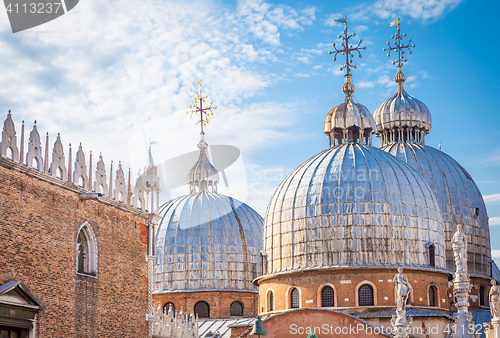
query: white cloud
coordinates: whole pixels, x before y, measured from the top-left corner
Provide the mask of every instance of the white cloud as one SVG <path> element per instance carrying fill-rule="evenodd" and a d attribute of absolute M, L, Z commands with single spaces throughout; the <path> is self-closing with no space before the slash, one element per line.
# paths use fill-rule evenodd
<path fill-rule="evenodd" d="M 0 35 L 0 54 L 4 60 L 0 66 L 0 104 L 7 109 L 12 109 L 19 137 L 21 119 L 26 120 L 27 134 L 36 118 L 41 136 L 49 131 L 51 146 L 55 140 L 55 136 L 59 131 L 67 154 L 70 141 L 74 147 L 81 141 L 87 157 L 90 150 L 96 155 L 102 152 L 105 162 L 122 160 L 125 168 L 132 166 L 134 175 L 142 165 L 149 138 L 158 141 L 158 146 L 153 149 L 155 158 L 162 160 L 192 149 L 196 144 L 199 130 L 185 113 L 195 94 L 194 80 L 202 78 L 205 92 L 219 108 L 210 124 L 216 124 L 216 129 L 208 128 L 207 140 L 220 143 L 232 142 L 241 149 L 247 151 L 268 146 L 277 140 L 289 139 L 281 129 L 289 124 L 297 113 L 294 102 L 289 107 L 274 102 L 248 103 L 247 99 L 257 95 L 277 81 L 272 73 L 257 72 L 251 69 L 253 62 L 273 62 L 276 57 L 272 46 L 256 46 L 253 32 L 248 32 L 238 19 L 241 12 L 224 12 L 205 0 L 198 0 L 188 3 L 159 0 L 132 0 L 125 2 L 114 0 L 86 0 L 66 15 L 43 26 L 43 30 L 33 29 L 32 34 Z M 253 14 L 262 12 L 262 25 L 279 38 L 279 26 L 288 29 L 299 29 L 298 24 L 292 22 L 302 16 L 285 7 L 279 9 L 261 2 Z M 6 16 L 0 18 L 0 30 L 8 31 L 10 27 Z"/>
<path fill-rule="evenodd" d="M 500 202 L 500 194 L 493 194 L 489 195 L 484 195 L 483 198 L 485 203 L 490 204 L 496 204 Z"/>
<path fill-rule="evenodd" d="M 349 16 L 354 20 L 367 19 L 374 15 L 387 20 L 393 20 L 400 16 L 407 16 L 415 19 L 424 21 L 441 17 L 445 12 L 453 10 L 454 8 L 464 0 L 380 0 L 369 6 L 358 6 L 352 10 L 353 14 Z"/>
<path fill-rule="evenodd" d="M 500 217 L 489 217 L 489 225 L 491 226 L 495 226 L 500 225 Z"/>
<path fill-rule="evenodd" d="M 331 27 L 335 26 L 342 27 L 343 24 L 336 21 L 335 20 L 341 19 L 345 16 L 339 13 L 333 13 L 328 16 L 329 17 L 325 20 L 324 24 L 327 26 Z"/>
<path fill-rule="evenodd" d="M 362 81 L 357 84 L 357 87 L 362 88 L 372 88 L 376 85 L 373 82 L 369 81 Z"/>
<path fill-rule="evenodd" d="M 368 27 L 364 25 L 359 25 L 355 27 L 353 31 L 359 34 L 368 29 Z"/>
<path fill-rule="evenodd" d="M 236 17 L 237 22 L 241 20 L 245 23 L 246 29 L 250 31 L 256 37 L 272 45 L 277 46 L 281 45 L 279 28 L 295 30 L 299 30 L 303 29 L 301 25 L 311 25 L 315 19 L 315 8 L 311 7 L 304 9 L 301 16 L 294 9 L 289 6 L 283 5 L 274 5 L 260 0 L 250 1 L 240 0 L 238 3 L 238 11 Z"/>
<path fill-rule="evenodd" d="M 494 258 L 500 259 L 500 250 L 491 250 L 491 256 Z"/>
<path fill-rule="evenodd" d="M 331 75 L 340 76 L 344 76 L 344 72 L 339 70 L 340 66 L 339 68 L 329 68 L 328 67 L 327 72 L 333 74 Z"/>
<path fill-rule="evenodd" d="M 308 58 L 310 57 L 304 56 L 300 57 L 296 57 L 297 60 L 305 64 L 310 64 L 311 62 L 312 61 Z"/>
<path fill-rule="evenodd" d="M 307 49 L 301 48 L 300 52 L 301 51 L 302 53 L 311 54 L 320 55 L 324 52 L 322 50 L 318 49 Z"/>

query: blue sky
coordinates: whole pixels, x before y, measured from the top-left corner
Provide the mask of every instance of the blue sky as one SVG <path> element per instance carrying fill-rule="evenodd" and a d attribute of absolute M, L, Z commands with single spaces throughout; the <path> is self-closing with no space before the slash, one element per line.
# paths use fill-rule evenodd
<path fill-rule="evenodd" d="M 497 36 L 499 29 L 497 15 L 500 5 L 495 1 L 423 0 L 333 1 L 222 1 L 82 0 L 71 12 L 56 20 L 25 32 L 12 34 L 6 13 L 0 16 L 0 106 L 12 110 L 17 128 L 24 119 L 29 130 L 36 118 L 41 134 L 49 132 L 52 144 L 58 131 L 65 146 L 82 142 L 85 152 L 102 153 L 106 163 L 120 161 L 135 174 L 145 163 L 149 138 L 158 142 L 153 147 L 155 160 L 159 163 L 196 149 L 199 130 L 185 114 L 195 92 L 195 80 L 202 79 L 206 93 L 219 108 L 206 131 L 209 144 L 231 144 L 241 149 L 241 157 L 227 172 L 229 188 L 223 186 L 221 190 L 245 201 L 263 214 L 271 194 L 284 176 L 303 161 L 327 147 L 328 141 L 322 130 L 324 117 L 329 110 L 343 101 L 341 89 L 343 77 L 327 52 L 342 28 L 332 20 L 347 15 L 350 30 L 358 33 L 367 48 L 354 71 L 355 98 L 372 112 L 396 90 L 392 78 L 397 71 L 382 49 L 396 30 L 388 24 L 400 15 L 403 29 L 417 46 L 403 69 L 408 79 L 404 88 L 430 108 L 434 126 L 425 141 L 436 148 L 441 141 L 443 150 L 464 166 L 475 180 L 484 196 L 488 208 L 493 254 L 500 259 L 500 125 L 497 94 L 500 90 Z M 163 200 L 187 193 L 187 187 L 164 191 Z"/>

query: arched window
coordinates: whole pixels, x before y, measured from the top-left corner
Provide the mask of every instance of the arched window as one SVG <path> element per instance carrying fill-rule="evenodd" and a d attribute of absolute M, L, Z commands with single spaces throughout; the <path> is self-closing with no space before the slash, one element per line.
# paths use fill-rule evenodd
<path fill-rule="evenodd" d="M 80 228 L 78 232 L 76 244 L 76 268 L 78 273 L 81 273 L 95 276 L 97 273 L 97 245 L 95 236 L 89 223 L 85 222 Z"/>
<path fill-rule="evenodd" d="M 172 311 L 173 316 L 175 316 L 175 305 L 171 302 L 167 302 L 163 307 L 163 313 L 168 315 L 169 311 Z"/>
<path fill-rule="evenodd" d="M 363 284 L 358 290 L 358 294 L 359 306 L 373 306 L 374 304 L 374 295 L 373 288 L 372 286 L 368 284 Z"/>
<path fill-rule="evenodd" d="M 299 308 L 300 304 L 299 297 L 299 290 L 295 288 L 293 288 L 290 293 L 290 307 L 293 308 Z"/>
<path fill-rule="evenodd" d="M 429 295 L 428 293 L 429 299 L 429 306 L 434 307 L 436 306 L 436 297 L 437 291 L 435 286 L 431 285 L 429 288 Z"/>
<path fill-rule="evenodd" d="M 210 308 L 208 303 L 204 301 L 200 301 L 196 303 L 194 307 L 194 313 L 200 318 L 210 318 Z"/>
<path fill-rule="evenodd" d="M 484 286 L 481 285 L 479 289 L 479 294 L 480 306 L 486 306 L 485 290 Z"/>
<path fill-rule="evenodd" d="M 321 306 L 324 307 L 330 307 L 334 306 L 334 292 L 333 288 L 329 286 L 325 286 L 321 291 L 321 302 L 322 302 Z"/>
<path fill-rule="evenodd" d="M 272 291 L 270 291 L 268 295 L 268 311 L 274 311 L 274 296 Z"/>
<path fill-rule="evenodd" d="M 435 267 L 435 248 L 434 244 L 430 244 L 428 248 L 429 262 L 429 266 L 434 267 Z"/>
<path fill-rule="evenodd" d="M 237 300 L 230 305 L 230 316 L 243 316 L 243 304 Z"/>

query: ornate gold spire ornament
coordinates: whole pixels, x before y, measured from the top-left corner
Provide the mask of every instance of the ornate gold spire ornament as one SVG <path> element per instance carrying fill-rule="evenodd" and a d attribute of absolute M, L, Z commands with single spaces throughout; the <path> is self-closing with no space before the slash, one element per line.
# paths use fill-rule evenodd
<path fill-rule="evenodd" d="M 337 55 L 340 53 L 346 57 L 346 62 L 339 70 L 341 71 L 346 70 L 345 81 L 342 89 L 345 95 L 345 102 L 352 100 L 352 96 L 355 90 L 354 86 L 351 79 L 352 76 L 351 71 L 351 67 L 355 69 L 358 67 L 353 64 L 352 58 L 354 57 L 353 52 L 357 52 L 360 59 L 362 56 L 360 50 L 365 50 L 367 47 L 360 47 L 362 40 L 359 40 L 357 46 L 350 45 L 349 40 L 355 37 L 357 33 L 348 34 L 347 18 L 346 16 L 342 19 L 338 19 L 334 21 L 344 23 L 344 29 L 341 34 L 338 35 L 338 38 L 342 40 L 340 46 L 343 47 L 339 50 L 334 42 L 332 45 L 336 51 L 330 51 L 329 54 L 334 54 L 333 61 L 337 61 Z"/>
<path fill-rule="evenodd" d="M 405 52 L 405 49 L 408 49 L 409 54 L 413 54 L 411 48 L 415 48 L 415 44 L 410 44 L 413 40 L 409 39 L 406 45 L 402 42 L 404 36 L 406 38 L 406 32 L 401 35 L 400 24 L 400 17 L 395 21 L 391 22 L 391 27 L 397 24 L 398 28 L 396 34 L 390 37 L 394 40 L 393 42 L 394 46 L 392 46 L 390 42 L 387 42 L 388 48 L 384 48 L 383 51 L 388 51 L 387 55 L 389 58 L 392 51 L 397 51 L 399 57 L 394 61 L 392 63 L 393 65 L 397 63 L 399 68 L 403 66 L 403 62 L 407 62 L 407 60 L 404 56 Z"/>
<path fill-rule="evenodd" d="M 203 108 L 203 104 L 208 97 L 208 96 L 203 97 L 202 93 L 202 89 L 201 80 L 195 81 L 195 82 L 199 87 L 199 94 L 194 98 L 195 104 L 188 107 L 191 108 L 191 112 L 186 112 L 186 114 L 190 114 L 190 120 L 193 115 L 197 115 L 200 114 L 200 116 L 197 120 L 195 124 L 196 125 L 199 123 L 201 127 L 201 133 L 204 133 L 203 127 L 209 122 L 208 116 L 214 115 L 212 109 L 217 109 L 217 106 L 213 107 L 213 101 L 207 106 Z"/>
<path fill-rule="evenodd" d="M 346 69 L 346 75 L 350 74 L 351 70 L 351 67 L 355 69 L 358 67 L 352 64 L 353 60 L 351 59 L 355 56 L 351 52 L 357 52 L 360 59 L 362 56 L 360 50 L 365 50 L 367 47 L 360 47 L 362 40 L 359 40 L 357 46 L 349 45 L 349 39 L 356 37 L 356 33 L 349 35 L 348 33 L 347 18 L 346 16 L 342 19 L 335 19 L 336 22 L 344 23 L 344 29 L 342 35 L 338 34 L 338 38 L 342 40 L 340 46 L 344 48 L 338 49 L 334 42 L 332 45 L 336 51 L 330 51 L 329 54 L 334 54 L 333 61 L 337 61 L 337 54 L 341 53 L 346 56 L 346 62 L 339 70 L 341 71 Z"/>
<path fill-rule="evenodd" d="M 390 37 L 394 40 L 392 46 L 390 42 L 387 42 L 388 48 L 384 48 L 383 50 L 388 52 L 387 56 L 390 57 L 392 51 L 397 52 L 398 54 L 398 58 L 392 62 L 393 65 L 397 64 L 398 70 L 394 80 L 398 85 L 397 93 L 403 92 L 403 84 L 406 80 L 406 76 L 402 72 L 403 63 L 408 61 L 407 60 L 404 55 L 407 48 L 409 54 L 413 54 L 411 48 L 415 48 L 415 44 L 411 44 L 412 40 L 410 38 L 406 46 L 402 41 L 404 36 L 406 38 L 406 33 L 401 34 L 400 25 L 400 17 L 395 21 L 391 22 L 390 26 L 398 26 L 396 34 Z"/>

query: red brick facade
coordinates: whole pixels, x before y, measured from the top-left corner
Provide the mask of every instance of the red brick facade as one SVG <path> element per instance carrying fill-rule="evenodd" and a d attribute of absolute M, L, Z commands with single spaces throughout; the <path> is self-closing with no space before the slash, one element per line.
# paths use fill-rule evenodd
<path fill-rule="evenodd" d="M 358 269 L 338 269 L 307 271 L 264 277 L 258 280 L 259 290 L 259 313 L 265 313 L 270 312 L 269 303 L 269 292 L 273 292 L 274 307 L 273 312 L 286 310 L 291 308 L 290 299 L 290 293 L 293 288 L 298 288 L 299 294 L 300 308 L 321 308 L 321 290 L 328 285 L 334 289 L 335 307 L 359 307 L 358 296 L 358 289 L 365 284 L 373 286 L 374 296 L 374 306 L 385 307 L 393 307 L 396 302 L 395 297 L 395 287 L 392 280 L 398 269 L 380 269 L 360 268 Z M 437 291 L 435 298 L 436 305 L 432 308 L 449 310 L 448 287 L 449 274 L 442 272 L 404 269 L 404 273 L 407 275 L 412 291 L 410 295 L 410 302 L 413 306 L 430 307 L 429 300 L 429 289 L 432 285 Z"/>
<path fill-rule="evenodd" d="M 210 318 L 230 318 L 230 307 L 233 302 L 238 301 L 243 305 L 243 317 L 255 317 L 257 314 L 258 294 L 256 292 L 242 291 L 199 291 L 197 292 L 187 292 L 165 293 L 153 294 L 153 300 L 154 308 L 156 308 L 159 303 L 162 307 L 166 304 L 170 302 L 174 304 L 176 312 L 182 308 L 185 313 L 186 310 L 189 314 L 194 311 L 195 304 L 200 301 L 204 301 L 208 303 L 210 308 Z"/>
<path fill-rule="evenodd" d="M 78 194 L 88 192 L 72 184 L 54 178 L 0 157 L 0 253 L 2 260 L 0 267 L 0 285 L 13 280 L 21 280 L 46 304 L 46 308 L 39 312 L 36 337 L 52 338 L 71 337 L 147 337 L 147 324 L 145 317 L 148 301 L 147 256 L 147 214 L 143 212 L 106 198 L 81 201 Z M 89 224 L 96 237 L 98 252 L 98 267 L 96 277 L 76 273 L 76 241 L 79 228 L 85 221 Z"/>

